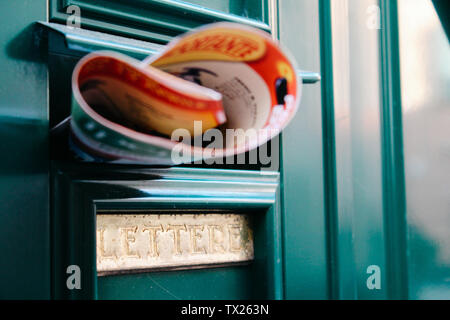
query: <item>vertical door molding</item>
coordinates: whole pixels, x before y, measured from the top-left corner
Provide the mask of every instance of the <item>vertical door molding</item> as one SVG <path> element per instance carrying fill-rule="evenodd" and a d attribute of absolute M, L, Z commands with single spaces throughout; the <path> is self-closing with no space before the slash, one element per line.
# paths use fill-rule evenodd
<path fill-rule="evenodd" d="M 281 179 L 283 216 L 284 280 L 285 299 L 325 299 L 329 297 L 328 291 L 326 241 L 324 206 L 322 130 L 321 86 L 317 83 L 305 87 L 302 93 L 302 101 L 297 115 L 283 132 L 281 140 L 282 147 L 281 152 L 282 163 L 281 170 Z M 279 4 L 279 35 L 281 43 L 289 49 L 302 69 L 311 70 L 320 70 L 319 1 L 305 0 L 281 0 Z"/>
<path fill-rule="evenodd" d="M 408 291 L 407 243 L 405 190 L 402 125 L 400 68 L 397 0 L 381 0 L 381 50 L 382 72 L 382 93 L 381 126 L 383 169 L 383 200 L 385 225 L 386 249 L 388 298 L 393 299 L 408 299 Z"/>
<path fill-rule="evenodd" d="M 381 91 L 380 32 L 376 23 L 372 24 L 370 19 L 377 19 L 376 10 L 379 6 L 377 0 L 321 0 L 321 48 L 323 84 L 322 88 L 323 112 L 324 185 L 327 226 L 329 293 L 331 299 L 384 299 L 387 295 L 386 283 L 385 228 L 383 205 L 382 158 L 379 153 L 382 147 L 380 123 Z M 373 288 L 370 278 L 373 268 L 379 270 L 379 285 Z"/>
<path fill-rule="evenodd" d="M 320 51 L 321 63 L 322 87 L 322 119 L 324 182 L 324 198 L 327 248 L 327 258 L 328 294 L 330 299 L 337 299 L 340 297 L 339 292 L 339 269 L 338 234 L 339 230 L 338 223 L 337 194 L 336 169 L 335 125 L 334 104 L 334 89 L 332 27 L 332 12 L 331 0 L 319 0 L 320 37 L 321 45 Z"/>

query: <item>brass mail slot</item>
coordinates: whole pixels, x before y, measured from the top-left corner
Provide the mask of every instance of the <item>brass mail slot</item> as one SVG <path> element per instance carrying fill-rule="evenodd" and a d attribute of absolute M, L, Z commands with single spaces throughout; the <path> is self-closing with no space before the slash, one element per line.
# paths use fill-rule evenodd
<path fill-rule="evenodd" d="M 119 273 L 127 273 L 157 270 L 198 268 L 225 265 L 246 262 L 254 259 L 253 233 L 250 228 L 248 216 L 239 214 L 109 214 L 97 214 L 97 238 L 96 242 L 97 250 L 97 274 L 100 276 Z"/>

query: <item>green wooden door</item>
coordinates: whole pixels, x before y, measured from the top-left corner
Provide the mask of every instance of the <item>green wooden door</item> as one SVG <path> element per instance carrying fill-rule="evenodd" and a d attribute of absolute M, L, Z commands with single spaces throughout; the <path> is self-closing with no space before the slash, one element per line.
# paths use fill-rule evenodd
<path fill-rule="evenodd" d="M 445 154 L 448 128 L 448 69 L 448 24 L 445 18 L 449 9 L 444 1 L 423 0 L 413 4 L 408 1 L 325 0 L 316 2 L 283 1 L 280 10 L 280 37 L 292 46 L 297 58 L 316 71 L 319 64 L 322 78 L 321 92 L 316 88 L 307 88 L 303 98 L 304 117 L 296 117 L 296 122 L 283 133 L 283 186 L 285 298 L 378 299 L 448 299 L 448 256 L 445 248 L 448 238 L 448 188 L 444 186 L 448 176 L 448 158 Z M 311 15 L 295 21 L 294 16 L 308 11 Z M 314 147 L 322 143 L 322 150 Z M 316 36 L 320 31 L 320 41 Z"/>
<path fill-rule="evenodd" d="M 100 0 L 19 0 L 0 3 L 2 49 L 0 60 L 3 82 L 0 91 L 0 132 L 2 171 L 0 186 L 0 248 L 3 254 L 0 264 L 0 298 L 89 299 L 411 299 L 448 298 L 449 256 L 446 247 L 449 238 L 446 178 L 448 174 L 447 112 L 448 106 L 448 41 L 431 0 L 420 0 L 418 6 L 406 6 L 406 0 L 233 0 L 226 1 Z M 139 59 L 158 52 L 173 37 L 201 25 L 216 21 L 230 21 L 246 24 L 269 32 L 290 50 L 303 71 L 304 81 L 300 111 L 279 139 L 278 170 L 262 171 L 260 165 L 188 165 L 172 168 L 157 168 L 150 166 L 119 166 L 80 163 L 70 155 L 66 140 L 50 133 L 51 129 L 70 114 L 70 76 L 76 62 L 88 52 L 101 49 L 116 50 Z M 254 233 L 255 259 L 249 264 L 196 269 L 99 276 L 96 267 L 96 214 L 137 211 L 141 213 L 248 214 Z M 66 12 L 72 5 L 80 9 L 81 29 L 69 29 L 66 24 L 73 11 Z M 80 267 L 81 288 L 68 288 L 69 266 Z M 411 19 L 418 12 L 426 14 L 426 19 Z M 427 39 L 426 49 L 420 44 Z"/>

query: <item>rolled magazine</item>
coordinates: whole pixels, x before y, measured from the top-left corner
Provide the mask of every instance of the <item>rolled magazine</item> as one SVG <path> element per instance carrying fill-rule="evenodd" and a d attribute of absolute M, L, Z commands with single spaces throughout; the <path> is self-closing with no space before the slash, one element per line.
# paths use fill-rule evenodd
<path fill-rule="evenodd" d="M 116 52 L 100 51 L 88 54 L 77 63 L 72 76 L 72 89 L 73 93 L 70 126 L 70 146 L 80 160 L 86 161 L 143 164 L 173 165 L 207 159 L 228 157 L 255 149 L 277 135 L 287 125 L 298 109 L 301 93 L 301 81 L 297 75 L 295 62 L 286 51 L 264 31 L 233 23 L 215 23 L 191 31 L 174 39 L 158 54 L 141 61 Z"/>

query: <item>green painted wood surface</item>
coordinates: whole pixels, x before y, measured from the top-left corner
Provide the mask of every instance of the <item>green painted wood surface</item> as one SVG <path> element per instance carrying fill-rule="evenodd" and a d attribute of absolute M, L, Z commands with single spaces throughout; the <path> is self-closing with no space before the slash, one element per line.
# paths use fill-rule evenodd
<path fill-rule="evenodd" d="M 144 274 L 101 277 L 97 279 L 99 288 L 98 299 L 104 299 L 108 300 L 115 299 L 126 299 L 181 300 L 187 299 L 218 300 L 222 300 L 249 299 L 249 297 L 265 299 L 264 295 L 260 297 L 255 284 L 259 279 L 255 279 L 248 267 L 242 266 L 238 267 L 233 267 L 199 270 L 194 270 L 158 273 L 144 273 Z"/>
<path fill-rule="evenodd" d="M 262 174 L 258 172 L 224 170 L 170 168 L 172 169 L 149 169 L 142 167 L 89 165 L 53 163 L 53 195 L 52 202 L 53 222 L 52 229 L 53 239 L 59 239 L 54 243 L 53 262 L 53 299 L 89 299 L 115 297 L 148 299 L 201 297 L 279 299 L 283 299 L 282 284 L 281 215 L 279 205 L 279 174 L 275 172 Z M 195 210 L 200 213 L 214 209 L 246 213 L 250 214 L 253 226 L 255 246 L 255 260 L 248 266 L 233 267 L 211 270 L 158 273 L 148 275 L 112 276 L 97 279 L 96 273 L 95 242 L 95 218 L 96 210 L 113 210 L 111 209 L 150 210 L 163 210 L 167 213 L 181 213 L 185 210 Z M 66 286 L 66 267 L 73 264 L 80 266 L 82 274 L 80 290 L 68 290 Z M 207 291 L 196 283 L 199 281 L 216 284 Z M 130 288 L 128 294 L 122 290 L 126 287 Z M 240 279 L 246 278 L 243 284 Z M 191 290 L 185 291 L 186 286 Z"/>
<path fill-rule="evenodd" d="M 323 155 L 324 194 L 325 222 L 324 232 L 327 243 L 327 260 L 326 264 L 327 272 L 328 299 L 339 299 L 340 295 L 340 290 L 344 289 L 339 284 L 339 267 L 338 234 L 339 230 L 337 194 L 336 169 L 336 158 L 334 104 L 333 50 L 332 37 L 331 4 L 330 0 L 319 0 L 320 39 L 321 47 L 320 55 L 323 78 L 322 85 L 322 127 L 323 137 L 322 141 Z"/>
<path fill-rule="evenodd" d="M 327 152 L 334 160 L 330 162 L 328 184 L 330 216 L 329 230 L 330 278 L 331 299 L 382 299 L 387 298 L 384 225 L 382 172 L 380 115 L 382 90 L 380 84 L 381 80 L 380 41 L 378 29 L 367 26 L 367 8 L 378 5 L 378 1 L 368 0 L 349 0 L 340 2 L 326 1 L 322 3 L 324 11 L 322 40 L 327 51 L 323 53 L 323 62 L 328 72 L 323 85 L 329 87 L 324 90 L 326 105 L 324 105 L 324 125 L 331 136 Z M 380 288 L 370 289 L 367 283 L 372 265 L 380 269 Z M 329 36 L 331 27 L 331 42 Z"/>
<path fill-rule="evenodd" d="M 298 114 L 282 134 L 282 166 L 283 222 L 284 257 L 284 287 L 286 299 L 328 299 L 327 257 L 324 207 L 322 133 L 321 89 L 320 84 L 303 86 L 302 101 Z M 322 70 L 320 64 L 319 21 L 318 1 L 310 1 L 284 0 L 279 2 L 279 23 L 280 39 L 292 52 L 301 67 L 316 71 Z"/>
<path fill-rule="evenodd" d="M 382 89 L 381 129 L 383 169 L 383 204 L 384 212 L 387 268 L 386 272 L 388 291 L 388 297 L 392 299 L 408 299 L 407 286 L 408 268 L 407 264 L 406 223 L 405 188 L 404 172 L 402 127 L 400 69 L 398 35 L 398 22 L 397 1 L 383 0 L 381 10 L 381 20 L 384 27 L 381 32 Z"/>
<path fill-rule="evenodd" d="M 0 1 L 0 65 L 1 73 L 0 102 L 0 152 L 1 156 L 0 191 L 0 250 L 2 254 L 0 261 L 0 298 L 17 299 L 46 299 L 50 297 L 50 258 L 49 219 L 48 142 L 47 72 L 45 63 L 34 46 L 33 37 L 33 23 L 37 20 L 46 20 L 46 0 Z"/>
<path fill-rule="evenodd" d="M 369 28 L 362 28 L 367 22 L 368 17 L 367 9 L 380 3 L 376 0 L 350 0 L 348 9 L 349 15 L 348 42 L 350 49 L 348 58 L 349 64 L 348 73 L 351 80 L 346 82 L 350 89 L 349 95 L 350 103 L 348 108 L 344 108 L 345 121 L 341 121 L 336 128 L 341 135 L 337 140 L 338 150 L 342 153 L 346 153 L 347 157 L 340 156 L 342 169 L 338 170 L 338 178 L 341 184 L 347 188 L 337 196 L 341 203 L 340 210 L 347 210 L 351 213 L 347 219 L 347 226 L 351 227 L 352 235 L 346 235 L 347 241 L 352 244 L 353 250 L 352 276 L 353 283 L 347 294 L 354 299 L 386 299 L 388 290 L 386 281 L 385 234 L 383 229 L 384 217 L 382 198 L 383 194 L 382 173 L 380 111 L 382 105 L 381 70 L 381 62 L 379 57 L 380 39 L 378 30 Z M 367 287 L 368 271 L 368 266 L 376 266 L 380 268 L 381 288 L 371 290 Z M 341 225 L 341 232 L 345 234 L 349 229 Z M 342 272 L 349 272 L 344 268 Z"/>

